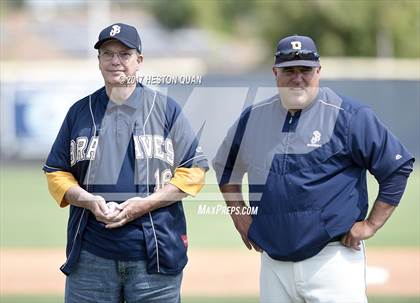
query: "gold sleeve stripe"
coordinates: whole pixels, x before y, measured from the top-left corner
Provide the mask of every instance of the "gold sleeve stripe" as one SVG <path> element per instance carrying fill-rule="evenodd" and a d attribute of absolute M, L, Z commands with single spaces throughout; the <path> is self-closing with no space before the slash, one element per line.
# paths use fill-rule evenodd
<path fill-rule="evenodd" d="M 60 171 L 56 171 L 58 172 L 46 173 L 49 191 L 52 196 L 56 201 L 60 207 L 65 207 L 70 204 L 64 200 L 64 196 L 68 189 L 73 186 L 78 185 L 78 183 L 74 177 L 71 173 Z"/>
<path fill-rule="evenodd" d="M 196 167 L 188 168 L 182 167 L 178 167 L 175 171 L 174 175 L 169 183 L 177 187 L 184 192 L 192 196 L 194 196 L 201 190 L 205 183 L 205 172 L 202 168 Z"/>

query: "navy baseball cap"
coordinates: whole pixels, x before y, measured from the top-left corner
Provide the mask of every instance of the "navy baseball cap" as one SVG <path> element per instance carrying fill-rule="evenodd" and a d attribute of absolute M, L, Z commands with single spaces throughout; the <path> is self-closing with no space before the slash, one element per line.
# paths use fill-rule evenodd
<path fill-rule="evenodd" d="M 275 67 L 305 66 L 312 67 L 320 67 L 319 56 L 314 41 L 310 37 L 304 36 L 294 35 L 281 39 L 278 43 L 275 56 Z"/>
<path fill-rule="evenodd" d="M 132 49 L 136 49 L 141 54 L 141 42 L 140 37 L 135 27 L 122 23 L 116 23 L 109 26 L 102 30 L 99 35 L 98 41 L 94 46 L 95 49 L 99 49 L 101 45 L 105 42 L 113 39 L 117 40 L 126 46 Z"/>

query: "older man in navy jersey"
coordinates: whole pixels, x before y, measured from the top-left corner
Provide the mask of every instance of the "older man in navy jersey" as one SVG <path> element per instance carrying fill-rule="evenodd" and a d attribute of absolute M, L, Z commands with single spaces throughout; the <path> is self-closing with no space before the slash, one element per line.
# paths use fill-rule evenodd
<path fill-rule="evenodd" d="M 137 72 L 143 59 L 140 38 L 135 28 L 118 22 L 102 30 L 95 46 L 98 51 L 99 67 L 106 85 L 75 103 L 69 110 L 43 169 L 46 173 L 50 192 L 62 208 L 70 204 L 70 215 L 68 225 L 67 260 L 60 269 L 67 275 L 65 293 L 65 302 L 179 302 L 182 271 L 187 262 L 186 252 L 188 244 L 185 219 L 181 200 L 184 196 L 197 194 L 204 183 L 204 175 L 208 165 L 192 129 L 175 101 L 134 81 Z"/>

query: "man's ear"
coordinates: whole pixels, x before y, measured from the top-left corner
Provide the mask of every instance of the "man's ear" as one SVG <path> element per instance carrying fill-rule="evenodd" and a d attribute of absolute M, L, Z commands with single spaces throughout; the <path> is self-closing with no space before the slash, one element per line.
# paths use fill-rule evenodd
<path fill-rule="evenodd" d="M 142 54 L 138 54 L 137 56 L 137 60 L 138 64 L 142 63 L 144 58 L 143 59 L 143 55 Z"/>
<path fill-rule="evenodd" d="M 274 75 L 277 79 L 277 76 L 278 72 L 276 67 L 274 66 L 273 65 L 272 70 Z"/>

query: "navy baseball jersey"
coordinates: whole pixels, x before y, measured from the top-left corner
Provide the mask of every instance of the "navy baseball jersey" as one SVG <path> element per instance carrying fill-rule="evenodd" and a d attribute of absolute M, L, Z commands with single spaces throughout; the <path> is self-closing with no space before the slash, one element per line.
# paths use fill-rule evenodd
<path fill-rule="evenodd" d="M 373 174 L 380 183 L 413 157 L 388 129 L 379 120 L 371 109 L 347 98 L 338 95 L 328 88 L 320 88 L 317 97 L 309 106 L 293 115 L 282 106 L 278 95 L 256 105 L 247 108 L 229 131 L 213 162 L 219 184 L 241 184 L 243 175 L 248 173 L 250 206 L 258 206 L 258 212 L 254 217 L 248 233 L 249 238 L 275 259 L 285 261 L 299 261 L 315 255 L 332 240 L 349 231 L 354 223 L 365 218 L 368 210 L 368 199 L 366 179 L 366 170 Z"/>
<path fill-rule="evenodd" d="M 81 187 L 91 193 L 104 197 L 106 201 L 114 201 L 121 202 L 135 196 L 145 197 L 169 182 L 174 174 L 175 169 L 181 167 L 199 167 L 208 170 L 207 161 L 198 145 L 194 132 L 175 101 L 157 92 L 138 84 L 132 95 L 124 104 L 118 105 L 109 100 L 104 87 L 77 102 L 70 108 L 64 121 L 44 167 L 44 171 L 49 172 L 63 171 L 72 173 Z M 186 234 L 186 226 L 182 203 L 179 201 L 138 218 L 118 229 L 108 230 L 85 209 L 71 205 L 68 225 L 67 260 L 61 269 L 65 274 L 69 274 L 78 258 L 81 248 L 106 258 L 125 260 L 147 259 L 148 271 L 169 274 L 180 273 L 187 262 L 185 238 Z"/>

